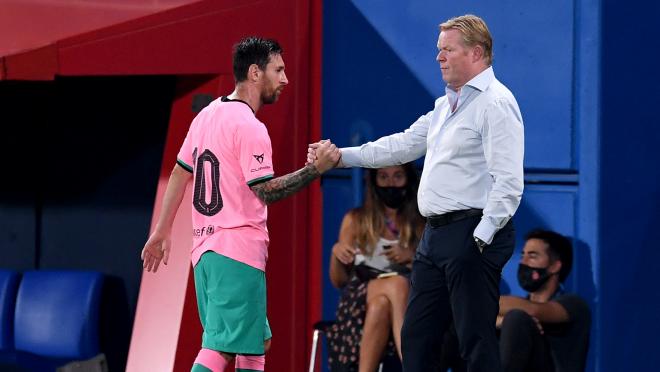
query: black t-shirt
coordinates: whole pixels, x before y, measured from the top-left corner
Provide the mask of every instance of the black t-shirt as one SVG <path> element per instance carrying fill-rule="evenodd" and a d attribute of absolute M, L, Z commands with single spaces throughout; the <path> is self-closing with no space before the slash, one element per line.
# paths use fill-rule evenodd
<path fill-rule="evenodd" d="M 549 324 L 544 322 L 543 326 L 545 335 L 550 345 L 552 352 L 553 361 L 557 372 L 580 372 L 584 371 L 586 362 L 586 357 L 588 349 L 591 323 L 591 313 L 586 302 L 576 295 L 570 294 L 561 294 L 551 300 L 563 305 L 568 314 L 569 318 L 569 322 Z"/>

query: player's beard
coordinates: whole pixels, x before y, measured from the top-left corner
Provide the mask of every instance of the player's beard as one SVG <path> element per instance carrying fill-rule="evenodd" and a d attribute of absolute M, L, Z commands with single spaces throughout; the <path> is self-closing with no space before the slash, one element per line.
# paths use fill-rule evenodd
<path fill-rule="evenodd" d="M 271 92 L 263 92 L 261 95 L 261 100 L 263 104 L 271 104 L 275 103 L 278 99 L 281 92 L 281 89 L 276 88 Z"/>

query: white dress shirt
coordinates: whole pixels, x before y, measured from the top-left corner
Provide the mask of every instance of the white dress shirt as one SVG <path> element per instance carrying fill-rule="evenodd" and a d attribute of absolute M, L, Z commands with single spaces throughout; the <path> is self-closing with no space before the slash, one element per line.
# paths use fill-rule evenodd
<path fill-rule="evenodd" d="M 418 203 L 421 214 L 427 217 L 470 208 L 483 209 L 483 216 L 473 235 L 490 245 L 496 232 L 506 224 L 519 206 L 523 190 L 523 166 L 524 140 L 522 116 L 513 94 L 495 78 L 493 68 L 489 67 L 469 81 L 457 92 L 446 87 L 446 95 L 437 99 L 433 110 L 421 117 L 406 130 L 356 147 L 342 148 L 342 163 L 348 167 L 378 168 L 406 163 L 426 155 L 418 192 Z M 457 105 L 455 111 L 450 110 L 453 105 Z"/>

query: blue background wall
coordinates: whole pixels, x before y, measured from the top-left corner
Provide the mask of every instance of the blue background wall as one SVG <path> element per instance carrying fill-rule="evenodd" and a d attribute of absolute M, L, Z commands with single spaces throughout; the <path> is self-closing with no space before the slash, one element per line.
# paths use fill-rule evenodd
<path fill-rule="evenodd" d="M 432 109 L 434 99 L 445 92 L 435 57 L 439 23 L 458 14 L 474 13 L 485 19 L 494 37 L 494 67 L 497 78 L 510 88 L 518 100 L 524 118 L 526 139 L 525 170 L 526 190 L 515 220 L 518 240 L 515 254 L 504 270 L 503 293 L 523 294 L 514 277 L 525 233 L 536 227 L 549 228 L 574 238 L 575 264 L 566 288 L 583 296 L 591 306 L 594 321 L 588 366 L 589 371 L 656 370 L 660 362 L 654 336 L 660 334 L 660 293 L 653 279 L 659 256 L 652 234 L 653 218 L 660 209 L 660 178 L 654 149 L 660 138 L 660 124 L 654 110 L 659 98 L 653 91 L 660 75 L 653 66 L 658 56 L 657 41 L 652 41 L 659 7 L 638 1 L 621 4 L 593 0 L 544 2 L 523 0 L 446 2 L 426 0 L 387 2 L 372 0 L 332 0 L 324 3 L 323 136 L 345 147 L 405 129 L 417 118 Z M 328 262 L 343 214 L 357 203 L 362 173 L 348 170 L 336 170 L 324 177 L 324 318 L 333 319 L 338 293 L 327 280 Z"/>
<path fill-rule="evenodd" d="M 658 147 L 660 140 L 660 119 L 657 112 L 660 101 L 656 88 L 660 83 L 660 72 L 657 66 L 659 54 L 656 36 L 660 6 L 657 2 L 627 1 L 625 5 L 612 1 L 605 1 L 603 6 L 601 88 L 602 93 L 600 167 L 601 176 L 600 209 L 600 275 L 602 363 L 609 370 L 658 370 L 660 363 L 657 338 L 660 333 L 660 293 L 657 277 L 660 254 L 656 222 L 660 207 L 660 173 Z"/>

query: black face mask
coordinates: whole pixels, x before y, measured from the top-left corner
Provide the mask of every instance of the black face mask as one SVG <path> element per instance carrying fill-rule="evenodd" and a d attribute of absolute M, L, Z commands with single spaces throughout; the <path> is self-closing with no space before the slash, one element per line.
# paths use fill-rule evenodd
<path fill-rule="evenodd" d="M 523 264 L 519 264 L 517 276 L 518 281 L 520 285 L 525 291 L 530 292 L 534 292 L 540 289 L 548 280 L 553 274 L 549 273 L 546 268 L 533 268 L 529 266 Z M 538 275 L 538 279 L 534 280 L 532 275 L 535 271 Z"/>
<path fill-rule="evenodd" d="M 393 209 L 397 209 L 402 206 L 405 200 L 406 194 L 406 187 L 384 187 L 376 186 L 375 189 L 376 194 L 381 201 L 388 207 Z"/>

